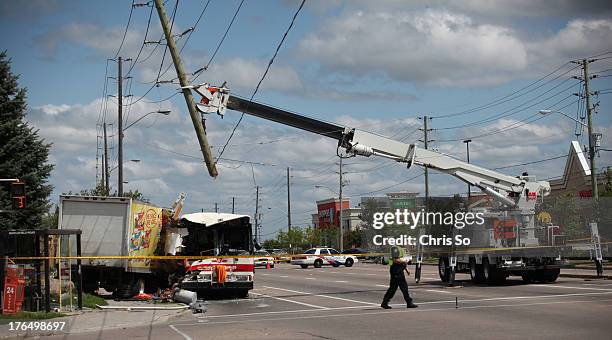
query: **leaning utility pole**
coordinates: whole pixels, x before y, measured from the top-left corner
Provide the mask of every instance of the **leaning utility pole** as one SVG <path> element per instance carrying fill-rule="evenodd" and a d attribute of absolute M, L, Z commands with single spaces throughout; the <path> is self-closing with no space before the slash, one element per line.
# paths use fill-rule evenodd
<path fill-rule="evenodd" d="M 103 170 L 104 174 L 103 178 L 105 191 L 106 191 L 106 195 L 108 196 L 110 192 L 109 177 L 109 170 L 108 155 L 107 134 L 106 124 L 104 121 L 103 126 L 104 150 L 103 163 Z"/>
<path fill-rule="evenodd" d="M 123 108 L 122 99 L 123 98 L 122 91 L 122 84 L 123 80 L 122 75 L 122 57 L 119 56 L 117 61 L 118 65 L 118 74 L 117 78 L 118 86 L 118 92 L 117 96 L 118 102 L 118 196 L 121 197 L 123 196 L 123 137 L 123 127 L 122 106 Z"/>
<path fill-rule="evenodd" d="M 287 167 L 287 210 L 288 228 L 288 232 L 292 231 L 291 230 L 291 206 L 290 187 L 290 169 L 291 168 Z"/>
<path fill-rule="evenodd" d="M 210 176 L 217 177 L 218 173 L 206 136 L 205 130 L 201 118 L 198 114 L 191 91 L 187 86 L 189 85 L 174 39 L 172 35 L 171 29 L 168 24 L 168 20 L 162 0 L 155 0 L 155 4 L 164 33 L 166 40 L 167 46 L 171 54 L 176 71 L 182 90 L 196 133 L 200 147 L 202 153 Z"/>
<path fill-rule="evenodd" d="M 592 116 L 593 108 L 591 104 L 591 96 L 589 88 L 589 80 L 588 65 L 591 61 L 583 58 L 582 63 L 584 75 L 584 86 L 586 102 L 587 116 L 587 120 L 589 140 L 589 154 L 590 158 L 591 178 L 592 195 L 593 199 L 598 200 L 599 196 L 598 194 L 597 177 L 597 171 L 595 157 L 596 150 L 595 149 L 595 136 L 593 132 L 592 120 Z"/>
<path fill-rule="evenodd" d="M 235 197 L 232 197 L 232 214 L 236 213 L 235 212 Z"/>

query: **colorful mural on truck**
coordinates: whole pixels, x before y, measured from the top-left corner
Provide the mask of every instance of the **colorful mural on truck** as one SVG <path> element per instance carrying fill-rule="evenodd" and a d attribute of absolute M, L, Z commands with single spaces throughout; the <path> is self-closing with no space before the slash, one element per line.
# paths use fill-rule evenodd
<path fill-rule="evenodd" d="M 155 254 L 160 238 L 163 222 L 163 209 L 142 203 L 133 202 L 131 208 L 131 220 L 128 241 L 128 252 L 129 256 L 150 256 Z M 136 271 L 149 271 L 151 263 L 151 259 L 136 259 L 128 261 L 128 269 Z"/>

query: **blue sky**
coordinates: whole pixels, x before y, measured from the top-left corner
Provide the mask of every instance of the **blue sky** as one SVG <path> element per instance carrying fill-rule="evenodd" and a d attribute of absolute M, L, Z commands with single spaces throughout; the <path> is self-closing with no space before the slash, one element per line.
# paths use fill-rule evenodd
<path fill-rule="evenodd" d="M 410 1 L 309 1 L 304 7 L 255 99 L 314 117 L 359 127 L 411 142 L 418 141 L 419 115 L 441 116 L 476 108 L 521 89 L 556 69 L 552 75 L 503 102 L 465 114 L 431 120 L 433 129 L 477 123 L 473 126 L 432 131 L 433 147 L 457 157 L 464 157 L 464 144 L 454 140 L 475 136 L 471 149 L 471 161 L 490 168 L 532 161 L 565 154 L 574 135 L 574 123 L 560 116 L 541 118 L 533 115 L 540 109 L 561 109 L 574 117 L 579 109 L 574 93 L 581 89 L 578 81 L 570 78 L 580 73 L 569 60 L 612 52 L 612 7 L 605 1 L 593 1 L 588 7 L 577 1 L 558 1 L 554 7 L 545 1 Z M 338 188 L 334 141 L 246 116 L 224 157 L 261 163 L 219 162 L 220 178 L 210 180 L 198 159 L 197 142 L 181 95 L 156 104 L 176 91 L 176 83 L 154 88 L 146 97 L 128 107 L 127 123 L 152 110 L 171 109 L 169 117 L 149 116 L 126 132 L 125 159 L 141 159 L 140 163 L 125 163 L 127 188 L 137 188 L 159 205 L 169 205 L 181 190 L 188 194 L 186 211 L 211 210 L 216 201 L 224 212 L 235 195 L 239 212 L 253 215 L 255 185 L 260 185 L 264 235 L 284 226 L 286 166 L 293 169 L 293 221 L 304 226 L 315 208 L 314 201 L 335 195 L 326 189 L 315 189 L 315 184 Z M 96 152 L 107 62 L 119 49 L 132 1 L 50 1 L 0 2 L 0 29 L 3 33 L 2 46 L 13 60 L 13 72 L 20 74 L 20 84 L 28 88 L 29 120 L 53 144 L 51 160 L 56 166 L 50 182 L 55 186 L 53 201 L 62 192 L 92 187 L 96 180 Z M 250 96 L 297 8 L 298 1 L 260 1 L 246 0 L 209 70 L 201 74 L 197 81 L 217 83 L 227 80 L 233 93 Z M 420 169 L 409 169 L 378 159 L 350 159 L 345 169 L 350 182 L 346 190 L 355 205 L 360 194 L 392 186 L 388 191 L 423 191 L 422 178 L 399 185 L 394 185 L 418 174 Z M 206 64 L 240 2 L 212 0 L 181 55 L 189 73 Z M 132 80 L 125 83 L 127 103 L 141 97 L 157 77 L 164 46 L 146 45 L 139 61 L 131 72 Z M 136 7 L 120 55 L 135 58 L 144 39 L 150 7 Z M 228 112 L 222 121 L 218 116 L 207 117 L 208 135 L 216 155 L 240 114 Z M 192 26 L 207 1 L 184 1 L 179 2 L 174 32 L 179 33 Z M 604 135 L 604 146 L 612 145 L 610 130 L 610 94 L 602 94 L 593 100 L 599 103 L 595 124 Z M 510 174 L 528 171 L 542 178 L 560 176 L 564 159 L 503 170 Z M 434 194 L 447 195 L 465 190 L 462 183 L 438 174 L 432 178 Z M 599 76 L 612 76 L 612 53 L 607 53 L 589 66 Z M 109 99 L 103 116 L 111 131 L 116 128 L 116 104 Z M 162 32 L 154 10 L 147 40 L 157 40 Z M 593 79 L 592 91 L 611 89 L 611 77 Z M 598 160 L 601 165 L 612 164 L 609 154 L 603 151 Z M 108 94 L 116 94 L 116 83 L 108 78 Z M 116 76 L 116 64 L 110 61 L 107 76 Z M 175 78 L 173 67 L 159 79 Z M 165 4 L 170 14 L 176 2 L 170 0 Z M 168 54 L 163 69 L 171 64 Z"/>

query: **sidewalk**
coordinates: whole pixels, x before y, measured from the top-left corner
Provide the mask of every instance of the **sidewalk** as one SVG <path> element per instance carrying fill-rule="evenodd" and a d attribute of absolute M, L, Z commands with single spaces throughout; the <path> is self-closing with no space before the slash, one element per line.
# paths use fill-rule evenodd
<path fill-rule="evenodd" d="M 109 306 L 116 307 L 131 307 L 131 310 L 113 309 L 105 309 L 85 310 L 66 317 L 43 320 L 28 320 L 34 322 L 66 322 L 65 327 L 60 331 L 10 331 L 8 324 L 0 325 L 0 339 L 29 337 L 51 335 L 73 334 L 80 333 L 94 332 L 98 334 L 103 334 L 103 330 L 151 325 L 165 322 L 173 318 L 178 317 L 186 313 L 192 313 L 189 309 L 181 308 L 186 305 L 172 303 L 166 304 L 154 304 L 146 302 L 136 301 L 109 301 Z M 138 309 L 143 307 L 148 308 L 157 307 L 166 309 Z"/>

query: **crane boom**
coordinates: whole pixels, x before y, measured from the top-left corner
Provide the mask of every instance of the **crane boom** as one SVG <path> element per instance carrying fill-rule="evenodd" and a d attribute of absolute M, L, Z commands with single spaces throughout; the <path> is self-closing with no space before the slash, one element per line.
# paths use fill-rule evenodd
<path fill-rule="evenodd" d="M 464 162 L 445 154 L 420 148 L 414 144 L 403 143 L 377 134 L 358 129 L 327 122 L 266 105 L 228 94 L 230 90 L 224 85 L 220 87 L 214 87 L 207 84 L 193 86 L 189 86 L 202 96 L 202 100 L 197 106 L 202 113 L 216 113 L 223 115 L 226 109 L 231 109 L 247 114 L 332 138 L 338 141 L 338 147 L 344 148 L 349 154 L 360 155 L 368 157 L 373 155 L 383 157 L 404 163 L 409 167 L 414 164 L 425 167 L 432 168 L 455 177 L 471 185 L 478 187 L 504 205 L 512 208 L 516 208 L 528 214 L 533 214 L 536 197 L 549 195 L 550 185 L 545 181 L 535 181 L 534 177 L 526 176 L 514 177 Z"/>

